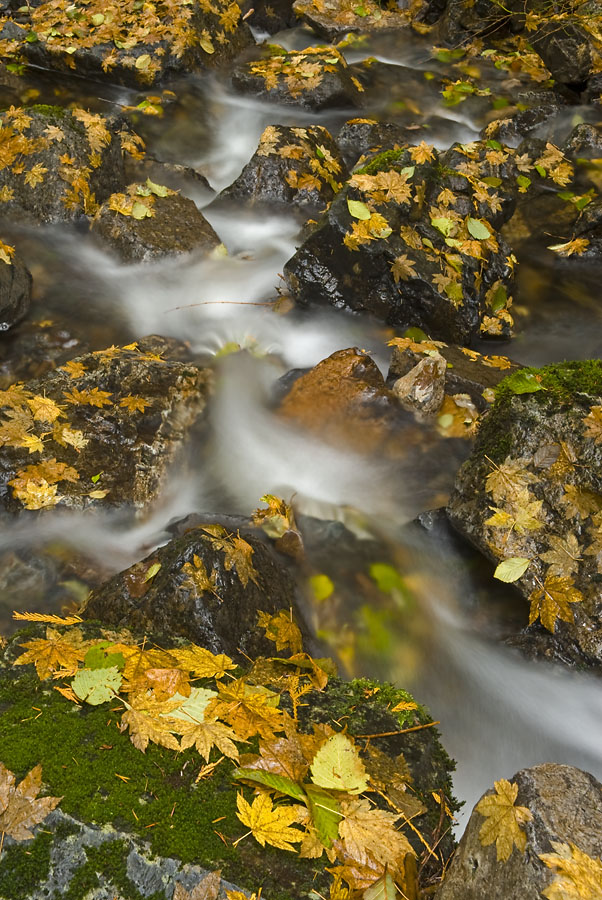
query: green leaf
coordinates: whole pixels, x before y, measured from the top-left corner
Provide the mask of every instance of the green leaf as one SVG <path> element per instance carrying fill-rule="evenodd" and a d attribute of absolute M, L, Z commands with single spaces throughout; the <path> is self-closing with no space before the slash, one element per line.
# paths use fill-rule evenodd
<path fill-rule="evenodd" d="M 104 641 L 95 645 L 88 650 L 84 658 L 84 667 L 91 670 L 116 667 L 120 672 L 125 666 L 125 658 L 121 652 L 115 653 L 105 653 L 106 648 L 112 646 L 110 641 Z"/>
<path fill-rule="evenodd" d="M 488 140 L 486 145 L 488 148 L 500 151 L 503 149 L 501 143 L 496 140 L 492 139 Z"/>
<path fill-rule="evenodd" d="M 239 768 L 233 772 L 233 777 L 239 780 L 263 785 L 276 790 L 283 794 L 305 803 L 307 800 L 306 794 L 301 786 L 290 778 L 261 769 Z"/>
<path fill-rule="evenodd" d="M 537 165 L 536 164 L 535 169 L 541 177 L 546 177 L 547 173 L 545 168 L 541 165 Z"/>
<path fill-rule="evenodd" d="M 419 343 L 426 340 L 429 340 L 429 337 L 423 330 L 416 326 L 413 326 L 406 329 L 403 334 L 403 337 L 408 338 L 414 341 Z"/>
<path fill-rule="evenodd" d="M 152 213 L 151 209 L 144 204 L 138 201 L 133 204 L 132 212 L 131 214 L 134 219 L 138 220 L 142 220 L 147 217 L 152 217 L 153 213 Z"/>
<path fill-rule="evenodd" d="M 499 580 L 506 583 L 512 583 L 518 580 L 524 574 L 531 562 L 528 558 L 517 557 L 515 558 L 509 558 L 500 563 L 495 570 L 494 577 Z"/>
<path fill-rule="evenodd" d="M 169 189 L 165 186 L 156 184 L 149 179 L 151 178 L 147 178 L 146 183 L 147 188 L 154 194 L 159 197 L 166 197 L 169 193 Z"/>
<path fill-rule="evenodd" d="M 92 705 L 99 705 L 113 699 L 121 686 L 122 678 L 117 666 L 109 668 L 91 669 L 80 669 L 71 682 L 72 689 L 78 698 Z"/>
<path fill-rule="evenodd" d="M 313 785 L 306 785 L 307 797 L 307 805 L 319 839 L 326 848 L 331 848 L 333 840 L 338 839 L 338 827 L 341 820 L 340 805 L 336 799 L 326 792 Z"/>
<path fill-rule="evenodd" d="M 394 591 L 404 591 L 405 587 L 404 582 L 399 573 L 392 565 L 385 563 L 377 563 L 370 564 L 370 576 L 375 582 L 379 590 L 388 595 Z"/>
<path fill-rule="evenodd" d="M 502 385 L 513 393 L 517 395 L 545 390 L 543 386 L 537 379 L 535 375 L 524 370 L 520 370 L 505 378 L 498 387 Z"/>
<path fill-rule="evenodd" d="M 151 62 L 151 58 L 149 54 L 143 54 L 136 59 L 135 67 L 139 70 L 147 69 Z"/>
<path fill-rule="evenodd" d="M 335 589 L 335 585 L 327 574 L 320 574 L 309 577 L 309 585 L 312 591 L 314 597 L 317 602 L 322 602 L 332 595 Z"/>
<path fill-rule="evenodd" d="M 403 167 L 400 171 L 400 174 L 404 174 L 407 175 L 408 179 L 412 178 L 415 172 L 415 166 L 405 166 L 407 167 Z"/>
<path fill-rule="evenodd" d="M 520 175 L 516 177 L 516 181 L 519 187 L 528 188 L 532 183 L 530 178 L 525 175 Z"/>
<path fill-rule="evenodd" d="M 160 570 L 163 564 L 157 562 L 152 564 L 147 571 L 143 583 L 150 581 Z"/>
<path fill-rule="evenodd" d="M 369 14 L 369 10 L 367 10 L 362 4 L 361 6 L 355 7 L 353 10 L 354 13 L 360 17 L 367 17 Z"/>
<path fill-rule="evenodd" d="M 204 721 L 204 712 L 211 699 L 218 696 L 217 692 L 206 688 L 198 687 L 192 687 L 189 697 L 185 697 L 178 693 L 174 694 L 171 700 L 181 700 L 180 705 L 170 712 L 161 715 L 197 724 Z"/>
<path fill-rule="evenodd" d="M 102 25 L 105 21 L 105 17 L 102 13 L 98 13 L 91 16 L 91 20 L 93 24 L 93 25 L 98 26 Z"/>
<path fill-rule="evenodd" d="M 348 209 L 351 216 L 359 220 L 367 220 L 371 218 L 371 213 L 366 204 L 360 201 L 352 200 L 348 198 L 347 203 Z"/>
<path fill-rule="evenodd" d="M 481 179 L 486 185 L 493 187 L 499 187 L 502 183 L 502 179 L 498 177 L 494 176 L 487 176 Z"/>
<path fill-rule="evenodd" d="M 482 220 L 469 217 L 467 221 L 467 228 L 470 235 L 478 240 L 486 240 L 491 237 L 491 233 L 486 225 Z"/>
<path fill-rule="evenodd" d="M 455 227 L 455 223 L 450 218 L 446 217 L 436 217 L 431 219 L 431 225 L 439 231 L 445 236 L 449 236 Z"/>
<path fill-rule="evenodd" d="M 386 871 L 380 878 L 363 891 L 362 900 L 394 900 L 399 896 L 395 884 L 391 875 Z"/>
<path fill-rule="evenodd" d="M 502 283 L 497 288 L 491 302 L 490 306 L 493 312 L 496 312 L 506 307 L 508 300 L 506 288 Z"/>
<path fill-rule="evenodd" d="M 359 794 L 368 789 L 368 777 L 363 763 L 355 746 L 347 735 L 340 733 L 336 733 L 326 740 L 317 752 L 311 766 L 312 781 L 320 787 L 335 790 L 342 790 L 352 794 Z"/>

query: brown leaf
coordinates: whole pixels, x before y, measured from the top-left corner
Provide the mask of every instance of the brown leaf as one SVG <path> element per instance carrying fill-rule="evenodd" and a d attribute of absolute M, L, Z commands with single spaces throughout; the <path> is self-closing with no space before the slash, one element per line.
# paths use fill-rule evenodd
<path fill-rule="evenodd" d="M 191 891 L 187 891 L 180 883 L 176 884 L 175 890 L 173 896 L 173 900 L 217 900 L 218 895 L 221 882 L 221 872 L 219 870 L 208 875 L 194 887 Z"/>
<path fill-rule="evenodd" d="M 569 576 L 578 570 L 581 557 L 582 559 L 578 541 L 573 533 L 569 533 L 566 537 L 551 535 L 548 539 L 549 545 L 551 549 L 545 553 L 540 554 L 540 559 L 549 564 L 549 568 L 546 574 L 550 575 Z"/>
<path fill-rule="evenodd" d="M 36 798 L 41 788 L 42 782 L 41 778 L 42 768 L 40 764 L 33 768 L 17 787 L 14 774 L 7 769 L 4 764 L 0 763 L 0 833 L 7 834 L 17 841 L 27 840 L 33 837 L 32 828 L 44 820 L 47 816 L 60 802 L 62 798 L 52 797 Z"/>
<path fill-rule="evenodd" d="M 545 579 L 544 584 L 534 590 L 529 596 L 530 606 L 529 625 L 533 624 L 538 618 L 547 630 L 554 633 L 557 618 L 570 623 L 574 621 L 573 613 L 568 603 L 580 602 L 584 599 L 581 592 L 573 586 L 574 582 L 572 578 L 548 575 Z"/>

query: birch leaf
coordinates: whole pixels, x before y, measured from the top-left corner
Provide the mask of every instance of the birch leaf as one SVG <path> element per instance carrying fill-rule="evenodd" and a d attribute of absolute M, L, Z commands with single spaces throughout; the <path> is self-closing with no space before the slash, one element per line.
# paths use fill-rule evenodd
<path fill-rule="evenodd" d="M 505 560 L 498 565 L 494 573 L 495 578 L 506 583 L 512 583 L 516 581 L 525 573 L 531 561 L 529 558 L 516 557 Z"/>
<path fill-rule="evenodd" d="M 482 846 L 489 846 L 495 842 L 498 862 L 508 860 L 515 846 L 522 852 L 526 850 L 527 840 L 526 835 L 522 829 L 524 824 L 532 819 L 532 814 L 528 808 L 515 806 L 519 785 L 510 783 L 505 778 L 494 783 L 495 793 L 484 797 L 480 800 L 475 809 L 479 814 L 485 817 L 485 821 L 482 825 L 479 834 L 479 839 Z"/>
<path fill-rule="evenodd" d="M 368 776 L 363 763 L 355 746 L 347 736 L 340 732 L 331 736 L 317 752 L 311 766 L 312 779 L 315 784 L 323 788 L 346 791 L 351 794 L 358 794 L 368 789 Z"/>

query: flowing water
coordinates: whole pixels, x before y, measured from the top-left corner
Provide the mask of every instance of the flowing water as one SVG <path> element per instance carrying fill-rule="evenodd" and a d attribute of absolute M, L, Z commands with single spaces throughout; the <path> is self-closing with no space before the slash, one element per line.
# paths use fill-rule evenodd
<path fill-rule="evenodd" d="M 342 520 L 363 533 L 373 532 L 398 548 L 401 569 L 410 573 L 416 602 L 411 613 L 392 597 L 380 663 L 359 648 L 349 665 L 356 674 L 378 674 L 412 690 L 440 721 L 445 745 L 458 762 L 456 790 L 469 808 L 494 779 L 511 776 L 517 769 L 548 760 L 575 764 L 602 778 L 602 699 L 598 683 L 586 675 L 528 663 L 478 629 L 488 607 L 470 602 L 475 590 L 472 573 L 453 552 L 404 533 L 403 526 L 422 510 L 443 503 L 458 463 L 443 439 L 429 458 L 430 472 L 423 472 L 420 442 L 409 443 L 395 464 L 336 448 L 283 423 L 272 411 L 270 397 L 276 381 L 291 368 L 312 366 L 337 350 L 357 345 L 370 351 L 386 375 L 388 331 L 377 323 L 331 309 L 277 314 L 271 304 L 284 286 L 279 274 L 300 239 L 296 218 L 211 209 L 212 193 L 193 185 L 191 194 L 224 242 L 229 254 L 208 259 L 188 258 L 134 266 L 119 265 L 76 228 L 9 228 L 8 237 L 19 247 L 35 277 L 38 319 L 55 317 L 94 349 L 155 333 L 178 337 L 209 362 L 224 345 L 235 343 L 250 351 L 219 360 L 216 395 L 211 405 L 209 434 L 192 447 L 186 470 L 173 472 L 160 500 L 145 519 L 110 512 L 87 517 L 50 511 L 34 523 L 22 519 L 0 530 L 0 556 L 9 574 L 4 580 L 3 620 L 12 608 L 55 610 L 79 597 L 76 577 L 46 590 L 44 558 L 67 548 L 111 575 L 137 560 L 168 539 L 168 522 L 198 510 L 249 514 L 265 492 L 294 497 L 298 512 Z M 320 123 L 334 134 L 354 110 L 318 114 L 261 103 L 234 95 L 225 76 L 192 76 L 172 86 L 177 98 L 158 119 L 141 116 L 134 123 L 155 156 L 197 168 L 217 191 L 232 182 L 250 158 L 265 125 Z M 597 273 L 575 267 L 560 273 L 550 268 L 543 250 L 550 237 L 545 235 L 520 258 L 520 312 L 515 341 L 486 349 L 532 364 L 602 355 L 602 320 Z M 353 62 L 372 54 L 388 66 L 391 90 L 374 95 L 365 114 L 424 126 L 416 134 L 439 147 L 476 138 L 490 106 L 476 97 L 450 109 L 442 105 L 436 79 L 426 80 L 423 73 L 440 71 L 417 38 L 400 45 L 350 47 L 347 58 Z M 85 104 L 104 113 L 136 104 L 141 98 L 121 88 L 50 81 L 44 74 L 35 83 L 35 101 Z M 591 111 L 575 108 L 541 127 L 542 136 L 560 140 Z M 318 43 L 311 33 L 298 29 L 271 39 L 293 49 Z M 516 88 L 507 75 L 492 68 L 488 76 L 498 93 Z M 500 589 L 487 614 L 497 616 Z M 25 557 L 33 563 L 29 570 L 17 561 Z M 341 608 L 338 625 L 349 625 Z"/>

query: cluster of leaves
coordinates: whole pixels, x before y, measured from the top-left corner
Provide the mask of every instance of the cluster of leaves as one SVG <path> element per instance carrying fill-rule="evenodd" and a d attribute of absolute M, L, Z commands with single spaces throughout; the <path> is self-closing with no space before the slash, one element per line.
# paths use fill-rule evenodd
<path fill-rule="evenodd" d="M 264 157 L 270 156 L 293 161 L 297 161 L 299 165 L 289 169 L 285 177 L 288 184 L 296 191 L 313 192 L 321 192 L 327 184 L 335 194 L 342 186 L 340 179 L 342 171 L 340 162 L 325 145 L 329 139 L 328 132 L 320 126 L 314 126 L 310 128 L 294 127 L 289 130 L 295 140 L 290 140 L 275 126 L 267 126 L 261 136 L 257 154 Z"/>
<path fill-rule="evenodd" d="M 298 15 L 306 14 L 312 18 L 326 16 L 329 23 L 333 23 L 338 26 L 366 30 L 399 28 L 410 23 L 412 19 L 412 9 L 402 9 L 392 0 L 386 0 L 382 3 L 375 0 L 337 0 L 333 4 L 332 0 L 295 0 L 295 10 Z"/>
<path fill-rule="evenodd" d="M 140 396 L 127 394 L 115 400 L 111 393 L 97 388 L 74 388 L 54 397 L 33 393 L 22 384 L 15 384 L 0 393 L 0 446 L 27 450 L 28 454 L 39 460 L 18 470 L 9 482 L 14 496 L 26 509 L 37 510 L 54 506 L 60 501 L 59 482 L 75 482 L 81 478 L 76 466 L 77 455 L 88 446 L 93 434 L 78 427 L 69 417 L 73 411 L 82 406 L 100 409 L 113 406 L 130 414 L 144 412 L 151 402 Z M 159 356 L 139 351 L 135 342 L 122 348 L 111 347 L 92 355 L 101 365 L 107 364 L 118 355 L 132 353 L 139 359 L 161 361 Z M 61 368 L 75 381 L 85 375 L 85 364 L 79 360 L 71 360 Z M 93 485 L 87 496 L 93 500 L 102 499 L 109 491 Z M 69 450 L 71 463 L 58 458 L 62 450 Z"/>
<path fill-rule="evenodd" d="M 549 900 L 597 900 L 602 894 L 602 860 L 591 857 L 573 843 L 552 842 L 553 853 L 540 854 L 540 859 L 551 869 L 555 871 L 555 878 L 551 885 L 544 890 L 542 895 Z"/>
<path fill-rule="evenodd" d="M 348 65 L 340 51 L 333 47 L 308 47 L 302 51 L 288 52 L 279 47 L 271 46 L 271 56 L 265 59 L 249 63 L 248 68 L 250 73 L 262 79 L 268 92 L 286 89 L 292 98 L 297 98 L 307 91 L 313 90 L 320 84 L 327 73 L 344 72 Z M 362 92 L 365 88 L 355 76 L 351 76 L 351 80 L 358 91 Z"/>
<path fill-rule="evenodd" d="M 215 53 L 217 46 L 227 44 L 239 26 L 241 11 L 235 0 L 161 0 L 151 5 L 132 0 L 121 0 L 109 3 L 91 0 L 75 5 L 66 0 L 48 0 L 24 9 L 30 30 L 24 39 L 27 43 L 41 42 L 58 64 L 76 70 L 80 54 L 101 50 L 103 71 L 109 72 L 117 66 L 130 71 L 143 83 L 152 83 L 167 67 L 184 58 L 192 58 L 200 49 L 206 58 Z M 0 44 L 0 56 L 11 63 L 22 50 L 23 41 L 3 40 Z"/>
<path fill-rule="evenodd" d="M 147 178 L 146 183 L 129 185 L 126 193 L 116 193 L 111 195 L 107 201 L 108 208 L 125 216 L 140 220 L 148 217 L 152 218 L 156 215 L 155 204 L 156 198 L 164 198 L 177 193 L 162 185 L 156 184 Z"/>
<path fill-rule="evenodd" d="M 314 659 L 302 651 L 300 632 L 287 611 L 272 616 L 260 612 L 260 623 L 277 648 L 289 652 L 288 658 L 259 659 L 244 676 L 229 657 L 192 644 L 167 649 L 136 643 L 128 631 L 104 632 L 105 640 L 86 640 L 74 616 L 48 624 L 45 637 L 25 642 L 15 665 L 34 664 L 39 678 L 58 681 L 54 688 L 72 703 L 98 705 L 117 702 L 122 705 L 121 732 L 128 731 L 133 745 L 143 753 L 151 742 L 175 751 L 194 746 L 205 762 L 199 777 L 207 778 L 227 758 L 237 765 L 231 774 L 236 783 L 255 790 L 254 798 L 242 791 L 237 797 L 238 817 L 257 841 L 313 860 L 326 854 L 336 878 L 354 891 L 365 891 L 388 878 L 409 894 L 416 889 L 415 852 L 401 826 L 412 831 L 431 852 L 412 820 L 426 811 L 412 791 L 412 780 L 403 756 L 392 759 L 368 743 L 363 751 L 355 738 L 328 725 L 314 725 L 312 734 L 299 729 L 299 710 L 308 694 L 325 689 L 332 669 L 331 661 Z M 251 742 L 257 751 L 240 753 Z M 221 536 L 208 534 L 210 540 L 223 540 Z"/>
<path fill-rule="evenodd" d="M 0 172 L 4 172 L 3 185 L 0 189 L 0 202 L 9 203 L 15 196 L 15 183 L 22 178 L 22 187 L 33 191 L 47 179 L 49 169 L 43 164 L 48 161 L 48 150 L 65 151 L 58 156 L 58 172 L 58 185 L 62 184 L 62 202 L 67 209 L 93 214 L 98 208 L 95 197 L 90 187 L 90 175 L 102 165 L 104 152 L 113 139 L 103 116 L 77 108 L 63 112 L 64 125 L 54 124 L 51 116 L 41 116 L 22 107 L 11 107 L 0 114 Z M 87 159 L 77 158 L 70 154 L 74 130 L 79 130 L 83 125 L 88 143 Z"/>

